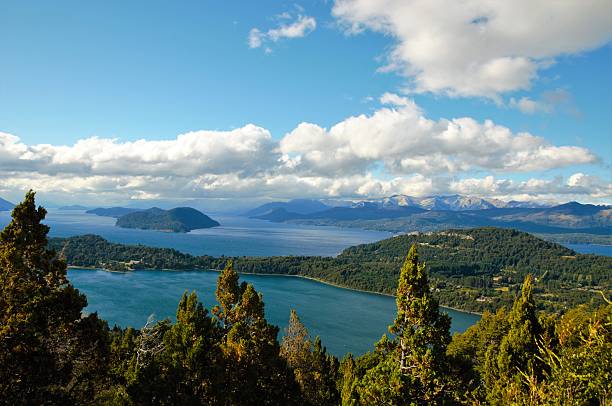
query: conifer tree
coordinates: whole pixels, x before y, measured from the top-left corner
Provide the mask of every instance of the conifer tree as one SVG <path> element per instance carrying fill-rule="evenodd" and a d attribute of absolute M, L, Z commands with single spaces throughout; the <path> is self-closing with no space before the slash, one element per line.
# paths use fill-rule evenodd
<path fill-rule="evenodd" d="M 291 309 L 288 326 L 285 330 L 285 334 L 281 342 L 280 354 L 286 361 L 289 367 L 293 369 L 297 378 L 301 371 L 307 370 L 312 349 L 312 343 L 306 328 L 302 323 L 294 309 Z"/>
<path fill-rule="evenodd" d="M 444 396 L 444 378 L 445 356 L 446 347 L 450 341 L 450 319 L 448 315 L 439 313 L 439 304 L 430 291 L 425 264 L 419 262 L 416 246 L 412 245 L 401 269 L 396 296 L 397 314 L 394 324 L 390 328 L 390 332 L 396 336 L 399 342 L 397 363 L 400 373 L 404 376 L 407 383 L 406 390 L 414 401 L 420 401 L 431 402 Z"/>
<path fill-rule="evenodd" d="M 176 385 L 175 392 L 178 396 L 174 401 L 181 404 L 212 404 L 214 399 L 218 399 L 219 386 L 223 381 L 223 371 L 219 366 L 223 364 L 219 347 L 221 332 L 194 292 L 188 295 L 185 291 L 179 303 L 176 315 L 176 321 L 164 335 L 165 352 L 164 356 L 170 371 L 171 379 Z"/>
<path fill-rule="evenodd" d="M 487 351 L 487 374 L 484 379 L 488 389 L 488 401 L 495 404 L 504 404 L 508 402 L 514 402 L 524 388 L 523 383 L 522 372 L 532 375 L 534 379 L 541 379 L 543 372 L 543 366 L 538 357 L 538 342 L 543 331 L 537 316 L 535 303 L 532 292 L 533 286 L 533 278 L 530 274 L 526 276 L 522 287 L 521 294 L 515 301 L 508 317 L 509 329 L 498 348 L 491 345 Z"/>
<path fill-rule="evenodd" d="M 337 405 L 340 399 L 336 383 L 339 366 L 338 359 L 326 353 L 319 337 L 316 338 L 313 346 L 307 330 L 300 320 L 296 311 L 292 309 L 290 315 L 289 323 L 282 341 L 280 353 L 281 357 L 285 359 L 288 365 L 292 369 L 298 384 L 306 401 L 312 405 Z"/>
<path fill-rule="evenodd" d="M 233 268 L 233 263 L 230 259 L 226 264 L 224 269 L 220 274 L 218 278 L 215 294 L 218 305 L 213 308 L 213 312 L 221 322 L 223 327 L 227 329 L 231 327 L 234 309 L 241 297 L 241 289 L 238 283 L 239 277 Z"/>
<path fill-rule="evenodd" d="M 109 344 L 106 324 L 100 321 L 95 314 L 81 319 L 81 311 L 86 305 L 86 299 L 66 279 L 66 264 L 56 258 L 55 253 L 47 249 L 47 234 L 50 228 L 42 223 L 47 211 L 35 205 L 35 192 L 29 191 L 24 200 L 12 210 L 12 220 L 0 234 L 0 398 L 10 403 L 68 402 L 93 395 L 95 385 L 105 380 L 100 375 L 105 373 Z"/>

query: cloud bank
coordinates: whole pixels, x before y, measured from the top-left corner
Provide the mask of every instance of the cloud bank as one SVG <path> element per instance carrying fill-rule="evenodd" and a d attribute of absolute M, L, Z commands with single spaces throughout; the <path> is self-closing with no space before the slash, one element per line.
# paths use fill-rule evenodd
<path fill-rule="evenodd" d="M 498 101 L 503 93 L 529 89 L 539 73 L 555 62 L 555 58 L 587 51 L 603 45 L 612 39 L 612 3 L 608 0 L 593 0 L 586 3 L 582 0 L 548 1 L 519 0 L 509 1 L 472 0 L 460 1 L 433 0 L 336 0 L 332 13 L 349 33 L 370 30 L 394 37 L 396 43 L 387 56 L 387 63 L 381 71 L 398 71 L 410 80 L 410 90 L 418 93 L 429 92 L 451 96 L 491 98 Z M 535 108 L 524 100 L 521 108 L 532 112 Z"/>
<path fill-rule="evenodd" d="M 611 199 L 612 183 L 598 177 L 577 172 L 567 178 L 542 179 L 532 176 L 551 169 L 598 163 L 598 156 L 584 147 L 552 145 L 541 137 L 524 132 L 516 133 L 489 120 L 480 122 L 468 117 L 432 120 L 411 100 L 388 93 L 379 98 L 383 106 L 371 114 L 348 117 L 328 129 L 313 123 L 302 123 L 278 140 L 267 130 L 252 124 L 230 131 L 193 131 L 168 140 L 156 141 L 143 139 L 134 141 L 94 137 L 82 139 L 72 145 L 25 144 L 15 135 L 0 132 L 0 192 L 34 189 L 50 193 L 76 196 L 91 195 L 106 200 L 186 198 L 329 197 L 358 198 L 378 197 L 399 193 L 419 196 L 443 193 L 473 194 L 502 198 L 580 199 L 590 201 Z M 522 181 L 512 180 L 514 176 L 532 177 Z"/>

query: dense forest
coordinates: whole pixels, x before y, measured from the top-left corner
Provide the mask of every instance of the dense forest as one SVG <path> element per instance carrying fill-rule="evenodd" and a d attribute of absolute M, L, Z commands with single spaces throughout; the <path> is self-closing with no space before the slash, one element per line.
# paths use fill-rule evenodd
<path fill-rule="evenodd" d="M 266 322 L 263 298 L 250 284 L 241 283 L 231 260 L 226 260 L 215 290 L 218 305 L 206 310 L 194 294 L 186 292 L 178 303 L 176 322 L 151 320 L 140 329 L 111 328 L 95 314 L 83 315 L 87 300 L 66 278 L 66 264 L 49 246 L 47 238 L 49 227 L 41 223 L 47 211 L 36 205 L 32 191 L 13 211 L 12 221 L 0 234 L 0 403 L 10 405 L 24 404 L 193 405 L 384 405 L 468 404 L 481 405 L 535 404 L 606 405 L 612 401 L 612 304 L 608 301 L 596 309 L 581 305 L 554 315 L 539 311 L 532 274 L 527 274 L 510 307 L 502 306 L 494 313 L 486 312 L 480 321 L 462 334 L 450 337 L 450 318 L 440 311 L 421 254 L 427 247 L 414 242 L 398 268 L 395 294 L 397 311 L 394 323 L 369 353 L 355 359 L 350 353 L 340 360 L 328 354 L 318 337 L 313 340 L 295 312 L 291 312 L 283 339 L 278 341 L 279 328 Z M 410 239 L 398 239 L 376 246 L 392 259 L 399 250 L 408 251 Z M 342 255 L 365 259 L 375 252 L 359 246 Z M 188 260 L 202 260 L 169 250 L 163 252 Z M 472 258 L 472 254 L 462 253 L 456 258 Z"/>
<path fill-rule="evenodd" d="M 414 244 L 419 248 L 420 256 L 428 265 L 435 294 L 442 305 L 475 312 L 494 311 L 505 305 L 510 307 L 527 273 L 535 276 L 534 294 L 538 300 L 539 309 L 556 312 L 584 303 L 590 303 L 595 306 L 603 304 L 602 292 L 609 297 L 612 287 L 612 258 L 602 256 L 578 254 L 571 250 L 519 231 L 491 228 L 478 228 L 469 230 L 454 230 L 398 236 L 378 242 L 348 248 L 336 257 L 246 257 L 232 258 L 236 270 L 240 272 L 299 275 L 342 286 L 381 293 L 394 294 L 406 248 Z M 98 267 L 114 270 L 128 270 L 140 268 L 165 269 L 222 269 L 230 258 L 188 255 L 172 249 L 110 243 L 99 236 L 87 235 L 62 239 L 52 239 L 50 245 L 71 266 Z"/>

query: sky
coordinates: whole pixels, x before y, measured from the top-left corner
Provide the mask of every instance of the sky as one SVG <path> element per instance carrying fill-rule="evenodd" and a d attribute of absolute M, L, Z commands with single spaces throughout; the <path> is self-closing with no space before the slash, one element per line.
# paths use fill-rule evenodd
<path fill-rule="evenodd" d="M 49 203 L 99 205 L 126 204 L 145 206 L 160 202 L 193 201 L 212 206 L 295 198 L 371 199 L 397 194 L 417 195 L 460 194 L 506 199 L 558 202 L 612 203 L 612 2 L 607 0 L 515 1 L 466 0 L 461 2 L 436 0 L 234 1 L 32 2 L 0 1 L 0 196 L 17 202 L 30 187 Z"/>

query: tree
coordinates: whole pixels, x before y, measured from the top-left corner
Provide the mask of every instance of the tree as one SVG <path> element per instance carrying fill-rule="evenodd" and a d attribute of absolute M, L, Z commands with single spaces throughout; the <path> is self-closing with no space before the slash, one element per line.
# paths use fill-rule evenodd
<path fill-rule="evenodd" d="M 425 264 L 419 262 L 416 246 L 412 245 L 401 269 L 396 295 L 397 315 L 394 323 L 390 328 L 390 332 L 395 335 L 399 343 L 398 349 L 397 364 L 405 382 L 409 382 L 406 387 L 414 401 L 432 402 L 445 396 L 444 370 L 446 359 L 445 354 L 446 348 L 450 341 L 450 319 L 448 315 L 439 313 L 439 304 L 430 291 Z"/>
<path fill-rule="evenodd" d="M 541 380 L 544 372 L 542 362 L 537 358 L 539 341 L 543 331 L 536 312 L 536 306 L 533 296 L 533 277 L 529 274 L 525 279 L 522 287 L 521 294 L 515 301 L 512 309 L 508 317 L 509 329 L 499 346 L 491 345 L 487 348 L 485 384 L 487 388 L 489 402 L 495 404 L 505 404 L 515 402 L 525 389 L 522 372 L 530 374 L 536 380 Z"/>
<path fill-rule="evenodd" d="M 109 341 L 106 323 L 100 321 L 95 313 L 83 318 L 80 314 L 87 303 L 85 297 L 69 283 L 66 277 L 66 264 L 57 258 L 54 252 L 47 249 L 47 234 L 50 228 L 42 223 L 47 211 L 35 205 L 35 192 L 29 191 L 24 200 L 12 210 L 12 220 L 0 234 L 0 397 L 10 403 L 70 402 L 93 397 L 96 386 L 106 382 Z"/>
<path fill-rule="evenodd" d="M 336 383 L 339 366 L 337 358 L 326 353 L 326 349 L 322 346 L 320 338 L 316 338 L 313 346 L 306 327 L 301 322 L 296 311 L 292 309 L 286 333 L 281 343 L 280 356 L 284 358 L 288 365 L 293 371 L 296 380 L 299 385 L 303 396 L 310 405 L 337 405 L 340 399 Z"/>

